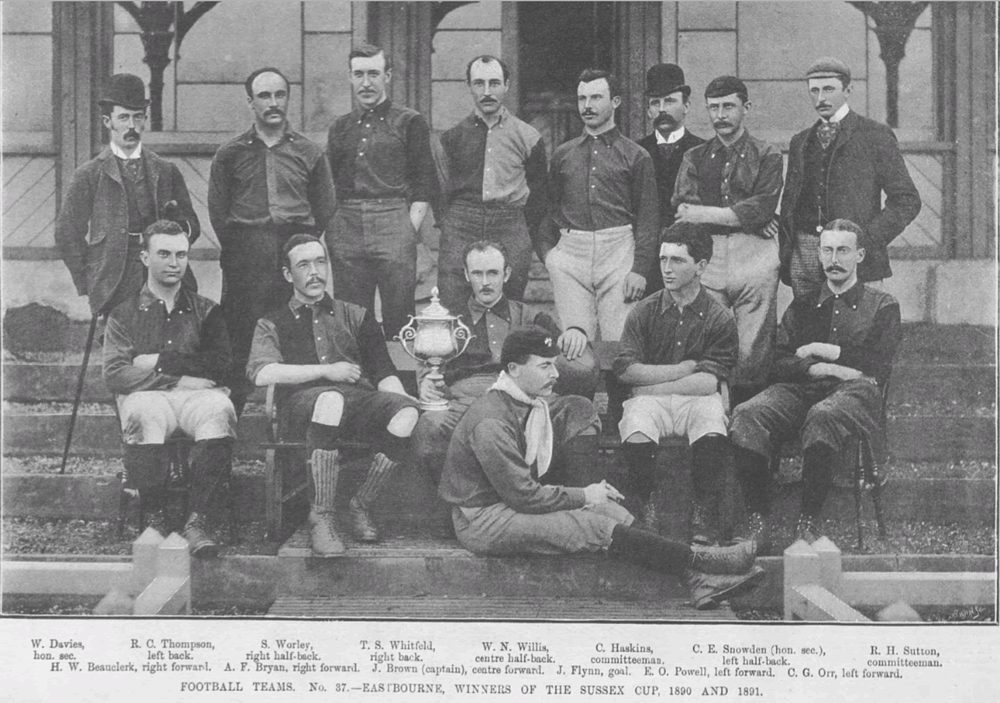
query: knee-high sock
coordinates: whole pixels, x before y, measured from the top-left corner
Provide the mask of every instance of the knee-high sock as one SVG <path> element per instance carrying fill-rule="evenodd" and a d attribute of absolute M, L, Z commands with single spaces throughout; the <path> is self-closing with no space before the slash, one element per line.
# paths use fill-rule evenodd
<path fill-rule="evenodd" d="M 127 487 L 138 489 L 141 493 L 163 488 L 168 480 L 169 457 L 165 444 L 141 444 L 139 445 L 125 445 L 123 462 Z"/>
<path fill-rule="evenodd" d="M 314 422 L 310 422 L 306 431 L 306 443 L 309 450 L 320 449 L 329 449 L 334 448 L 340 437 L 340 427 L 327 425 Z"/>
<path fill-rule="evenodd" d="M 215 492 L 228 475 L 231 467 L 232 448 L 234 440 L 228 437 L 196 441 L 190 453 L 189 460 L 192 474 L 191 481 L 191 511 L 204 515 Z"/>
<path fill-rule="evenodd" d="M 395 468 L 400 464 L 391 460 L 385 454 L 380 452 L 373 457 L 365 482 L 354 496 L 363 508 L 367 508 L 372 505 L 377 496 Z"/>
<path fill-rule="evenodd" d="M 722 491 L 721 480 L 725 463 L 728 459 L 729 445 L 728 440 L 720 435 L 705 435 L 692 444 L 692 478 L 695 496 L 711 496 L 718 495 Z"/>
<path fill-rule="evenodd" d="M 313 504 L 314 508 L 324 511 L 331 511 L 335 508 L 336 491 L 339 472 L 339 452 L 335 450 L 314 449 L 311 454 L 310 461 L 310 475 L 312 480 L 314 492 Z"/>
<path fill-rule="evenodd" d="M 640 565 L 658 572 L 680 575 L 691 565 L 693 555 L 690 546 L 666 539 L 656 534 L 618 523 L 613 529 L 611 543 L 608 548 L 608 554 Z"/>
<path fill-rule="evenodd" d="M 622 448 L 628 467 L 632 489 L 640 501 L 645 502 L 649 501 L 656 485 L 655 474 L 655 464 L 657 448 L 657 444 L 653 442 L 647 442 L 633 443 L 627 442 L 622 444 Z"/>
<path fill-rule="evenodd" d="M 803 468 L 802 472 L 803 486 L 801 509 L 802 513 L 814 519 L 819 517 L 824 503 L 832 484 L 833 466 L 837 453 L 832 447 L 822 443 L 815 443 L 803 451 Z"/>
<path fill-rule="evenodd" d="M 734 444 L 734 463 L 743 494 L 745 507 L 749 513 L 759 513 L 766 516 L 770 511 L 770 458 Z"/>

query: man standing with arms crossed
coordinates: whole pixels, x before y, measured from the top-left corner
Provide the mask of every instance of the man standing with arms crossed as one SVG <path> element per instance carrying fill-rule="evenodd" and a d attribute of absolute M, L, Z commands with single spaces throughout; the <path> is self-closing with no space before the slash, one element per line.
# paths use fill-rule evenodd
<path fill-rule="evenodd" d="M 706 141 L 690 132 L 683 126 L 689 109 L 690 86 L 686 85 L 683 69 L 675 64 L 661 63 L 653 66 L 647 71 L 645 97 L 648 117 L 653 121 L 653 132 L 637 142 L 649 152 L 654 164 L 658 192 L 660 225 L 661 230 L 673 223 L 675 212 L 672 200 L 677 176 L 685 151 Z M 645 295 L 648 296 L 664 288 L 658 261 L 654 262 L 647 279 Z"/>
<path fill-rule="evenodd" d="M 751 108 L 745 83 L 733 76 L 721 76 L 711 81 L 705 91 L 706 107 L 716 135 L 706 143 L 692 148 L 684 154 L 673 198 L 678 223 L 703 225 L 713 236 L 713 255 L 700 281 L 717 299 L 733 311 L 739 334 L 739 356 L 732 380 L 731 397 L 733 406 L 750 397 L 766 383 L 774 347 L 778 274 L 778 247 L 768 226 L 774 219 L 782 189 L 782 156 L 780 150 L 752 136 L 743 124 Z"/>
<path fill-rule="evenodd" d="M 851 71 L 845 63 L 836 58 L 824 57 L 813 62 L 806 74 L 809 92 L 819 119 L 813 126 L 793 136 L 790 144 L 786 191 L 781 210 L 780 251 L 782 281 L 791 286 L 795 297 L 803 296 L 821 288 L 826 279 L 817 252 L 820 233 L 825 223 L 836 218 L 852 220 L 865 230 L 869 246 L 857 269 L 861 282 L 878 282 L 891 276 L 887 246 L 920 212 L 921 202 L 891 128 L 850 111 L 848 100 L 851 93 Z"/>
<path fill-rule="evenodd" d="M 423 116 L 411 109 L 394 105 L 386 93 L 393 72 L 389 55 L 379 47 L 364 45 L 349 52 L 349 75 L 358 104 L 353 111 L 336 119 L 329 130 L 327 151 L 338 198 L 338 208 L 325 239 L 332 258 L 333 275 L 341 298 L 373 312 L 376 287 L 382 304 L 382 321 L 386 336 L 392 339 L 415 312 L 417 234 L 431 202 L 436 201 L 439 193 L 437 175 L 430 148 L 429 127 Z"/>
<path fill-rule="evenodd" d="M 248 104 L 255 118 L 252 128 L 220 147 L 212 161 L 208 198 L 210 218 L 222 248 L 220 263 L 223 271 L 222 307 L 232 342 L 234 360 L 231 384 L 236 411 L 240 411 L 251 388 L 243 377 L 257 319 L 287 301 L 292 288 L 282 275 L 282 248 L 291 236 L 300 232 L 321 236 L 334 211 L 335 201 L 329 167 L 321 147 L 290 128 L 287 118 L 290 90 L 288 80 L 278 69 L 267 67 L 252 72 L 245 83 Z"/>
<path fill-rule="evenodd" d="M 552 281 L 557 312 L 563 330 L 581 329 L 592 342 L 600 330 L 600 340 L 618 341 L 629 309 L 644 296 L 647 276 L 655 258 L 659 231 L 656 189 L 652 159 L 644 149 L 622 135 L 616 126 L 614 114 L 621 101 L 613 75 L 603 70 L 587 69 L 580 75 L 577 88 L 578 108 L 584 124 L 584 134 L 556 148 L 550 167 L 553 204 L 552 215 L 539 238 L 539 257 L 544 261 Z"/>
<path fill-rule="evenodd" d="M 509 254 L 510 277 L 504 286 L 504 294 L 513 300 L 522 301 L 527 284 L 533 243 L 542 220 L 548 211 L 548 178 L 545 145 L 538 131 L 509 112 L 503 103 L 510 82 L 508 68 L 499 58 L 485 55 L 474 58 L 467 66 L 467 80 L 474 105 L 473 114 L 442 135 L 441 142 L 445 153 L 448 176 L 447 191 L 443 195 L 444 207 L 439 215 L 442 233 L 438 267 L 438 283 L 442 304 L 451 311 L 460 310 L 468 298 L 468 285 L 463 275 L 462 252 L 467 244 L 484 238 L 501 243 Z"/>

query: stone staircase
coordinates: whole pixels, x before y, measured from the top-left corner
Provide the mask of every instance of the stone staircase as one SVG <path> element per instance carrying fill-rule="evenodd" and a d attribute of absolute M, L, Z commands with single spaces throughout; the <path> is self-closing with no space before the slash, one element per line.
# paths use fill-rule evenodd
<path fill-rule="evenodd" d="M 674 580 L 599 557 L 558 557 L 476 558 L 452 540 L 439 539 L 440 516 L 431 482 L 414 471 L 399 477 L 376 510 L 387 539 L 377 546 L 350 544 L 345 558 L 321 560 L 309 556 L 307 536 L 300 530 L 287 535 L 282 544 L 224 547 L 221 559 L 193 565 L 194 604 L 269 603 L 275 617 L 387 618 L 664 620 L 707 617 L 688 606 L 683 588 Z M 990 550 L 952 556 L 910 556 L 893 536 L 939 532 L 945 552 L 962 552 L 955 529 L 990 533 L 996 521 L 995 329 L 904 325 L 904 341 L 894 367 L 889 404 L 890 481 L 883 495 L 891 540 L 876 541 L 870 505 L 865 505 L 869 555 L 845 558 L 877 560 L 878 566 L 858 564 L 858 568 L 906 569 L 912 560 L 938 559 L 928 570 L 988 570 L 996 567 Z M 118 508 L 117 458 L 120 454 L 119 430 L 99 370 L 99 351 L 88 374 L 72 450 L 74 457 L 94 457 L 107 468 L 84 474 L 10 471 L 19 460 L 5 462 L 3 477 L 4 519 L 31 518 L 114 521 Z M 78 367 L 64 359 L 44 364 L 8 358 L 4 362 L 3 454 L 10 458 L 61 454 Z M 664 450 L 661 490 L 664 535 L 685 540 L 690 489 L 686 450 Z M 235 474 L 240 525 L 260 531 L 264 480 L 259 467 Z M 828 505 L 825 529 L 848 554 L 854 540 L 853 499 L 848 491 L 835 491 Z M 237 454 L 244 460 L 261 459 L 265 422 L 260 407 L 250 404 L 240 421 Z M 781 601 L 780 559 L 761 559 L 770 574 L 766 584 L 737 607 L 767 607 Z M 797 505 L 795 464 L 786 460 L 776 512 L 791 517 Z M 613 484 L 625 475 L 612 438 L 604 440 L 600 459 Z M 359 455 L 348 460 L 341 495 L 350 496 L 353 484 L 360 481 L 368 459 Z M 550 304 L 548 282 L 536 276 L 529 286 L 529 298 L 542 305 Z M 729 499 L 734 521 L 739 521 L 739 501 L 731 489 Z M 32 554 L 11 555 L 9 545 L 3 558 L 32 559 Z M 709 617 L 732 618 L 733 612 L 724 608 Z M 791 529 L 790 523 L 780 522 L 778 531 Z"/>

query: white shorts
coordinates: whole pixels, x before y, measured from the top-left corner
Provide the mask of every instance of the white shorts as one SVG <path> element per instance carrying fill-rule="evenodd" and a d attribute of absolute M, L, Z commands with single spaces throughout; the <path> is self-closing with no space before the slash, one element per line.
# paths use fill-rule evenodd
<path fill-rule="evenodd" d="M 705 396 L 670 395 L 666 396 L 636 396 L 624 402 L 622 419 L 619 424 L 620 437 L 624 441 L 633 434 L 641 433 L 654 442 L 664 437 L 686 435 L 690 445 L 707 434 L 727 435 L 727 423 L 721 396 L 716 393 Z"/>

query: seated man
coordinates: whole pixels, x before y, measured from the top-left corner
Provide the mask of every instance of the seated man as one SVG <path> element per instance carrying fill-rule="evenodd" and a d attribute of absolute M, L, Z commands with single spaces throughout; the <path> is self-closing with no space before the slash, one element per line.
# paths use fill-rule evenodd
<path fill-rule="evenodd" d="M 206 527 L 206 513 L 215 490 L 228 474 L 236 428 L 236 415 L 227 390 L 219 385 L 231 366 L 231 350 L 226 327 L 218 305 L 180 285 L 188 266 L 189 239 L 183 229 L 174 221 L 158 220 L 143 231 L 140 257 L 149 274 L 145 285 L 113 309 L 107 320 L 104 342 L 103 374 L 109 390 L 116 395 L 125 443 L 124 463 L 127 489 L 139 490 L 156 508 L 152 525 L 161 531 L 167 527 L 164 513 L 169 464 L 165 440 L 178 430 L 195 439 L 189 458 L 191 472 L 190 507 L 183 533 L 195 557 L 211 557 L 218 550 Z"/>
<path fill-rule="evenodd" d="M 542 483 L 556 455 L 572 437 L 598 432 L 600 423 L 591 401 L 575 396 L 558 399 L 550 406 L 546 401 L 559 375 L 554 360 L 560 351 L 549 334 L 540 328 L 516 329 L 507 336 L 501 354 L 502 372 L 489 392 L 474 402 L 454 430 L 438 494 L 451 506 L 457 540 L 475 554 L 497 555 L 526 553 L 557 554 L 604 551 L 613 556 L 683 578 L 691 590 L 694 604 L 699 610 L 715 607 L 719 602 L 752 589 L 764 574 L 754 563 L 756 546 L 750 541 L 730 547 L 687 546 L 632 527 L 633 516 L 616 502 L 623 496 L 605 480 L 582 488 Z"/>
<path fill-rule="evenodd" d="M 466 246 L 463 255 L 465 277 L 473 291 L 464 310 L 450 312 L 459 314 L 474 336 L 464 354 L 445 365 L 443 376 L 427 374 L 420 380 L 421 401 L 448 400 L 448 411 L 423 413 L 414 431 L 413 444 L 417 457 L 437 485 L 452 432 L 472 402 L 486 393 L 496 380 L 501 370 L 500 353 L 505 339 L 511 329 L 527 325 L 541 326 L 556 338 L 561 353 L 556 362 L 561 375 L 554 392 L 593 397 L 599 375 L 599 364 L 582 330 L 572 327 L 562 334 L 553 320 L 545 313 L 534 313 L 523 303 L 509 299 L 504 294 L 504 285 L 512 274 L 503 244 L 480 239 Z"/>
<path fill-rule="evenodd" d="M 418 419 L 417 403 L 405 391 L 389 356 L 381 329 L 370 310 L 332 298 L 326 293 L 328 258 L 321 241 L 308 234 L 293 234 L 284 247 L 284 276 L 294 287 L 290 302 L 258 320 L 247 368 L 247 377 L 257 385 L 283 384 L 277 401 L 290 437 L 305 437 L 310 458 L 310 479 L 313 496 L 310 517 L 313 554 L 333 557 L 346 551 L 336 529 L 334 511 L 339 465 L 338 451 L 332 448 L 341 437 L 362 435 L 378 448 L 363 485 L 349 502 L 349 525 L 358 541 L 378 542 L 378 531 L 368 512 L 382 487 L 407 454 L 408 439 Z"/>
<path fill-rule="evenodd" d="M 644 523 L 655 530 L 657 522 L 651 496 L 655 488 L 655 461 L 659 438 L 675 435 L 686 435 L 691 446 L 693 487 L 695 502 L 692 521 L 693 543 L 712 544 L 717 543 L 722 471 L 728 456 L 726 416 L 719 388 L 736 363 L 738 352 L 737 328 L 732 312 L 714 299 L 700 282 L 713 253 L 712 237 L 697 225 L 677 224 L 665 231 L 659 257 L 665 289 L 641 301 L 628 315 L 622 337 L 622 349 L 613 366 L 620 381 L 631 387 L 632 398 L 624 402 L 619 429 L 636 499 L 644 504 Z"/>
<path fill-rule="evenodd" d="M 882 397 L 880 387 L 887 382 L 900 336 L 900 310 L 898 302 L 890 295 L 859 282 L 856 269 L 865 256 L 865 236 L 860 226 L 840 218 L 827 224 L 820 236 L 819 255 L 827 283 L 819 290 L 796 299 L 786 311 L 778 331 L 778 349 L 773 375 L 777 383 L 734 410 L 731 429 L 735 465 L 749 515 L 750 530 L 764 550 L 770 546 L 769 518 L 770 456 L 776 444 L 800 435 L 803 454 L 801 510 L 796 535 L 812 543 L 819 535 L 818 520 L 832 481 L 832 470 L 847 437 L 877 433 L 880 427 Z"/>

